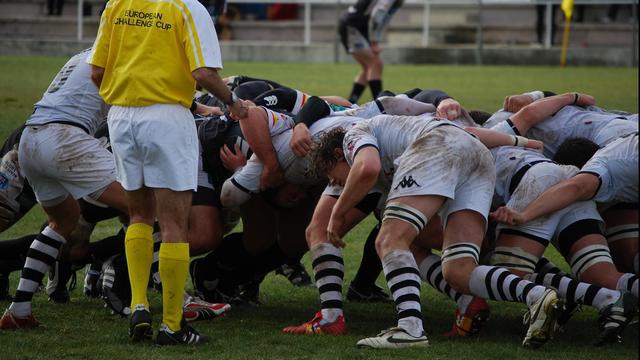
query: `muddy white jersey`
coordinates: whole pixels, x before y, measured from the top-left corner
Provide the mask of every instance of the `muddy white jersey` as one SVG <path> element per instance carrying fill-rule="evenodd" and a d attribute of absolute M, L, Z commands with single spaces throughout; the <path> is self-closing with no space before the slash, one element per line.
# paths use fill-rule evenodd
<path fill-rule="evenodd" d="M 637 123 L 631 121 L 627 121 L 625 116 L 609 113 L 595 107 L 591 107 L 587 109 L 575 106 L 565 106 L 554 115 L 537 124 L 528 131 L 527 137 L 545 142 L 545 155 L 549 157 L 553 157 L 562 143 L 567 139 L 577 137 L 589 139 L 602 147 L 613 140 L 630 133 L 639 131 Z M 615 127 L 615 129 L 610 129 L 610 127 Z"/>
<path fill-rule="evenodd" d="M 494 196 L 494 200 L 502 204 L 508 203 L 510 196 L 510 189 L 512 178 L 522 167 L 532 163 L 544 161 L 552 162 L 539 152 L 531 149 L 526 149 L 521 147 L 509 146 L 502 146 L 491 149 L 491 153 L 495 161 L 496 173 L 496 183 Z"/>
<path fill-rule="evenodd" d="M 551 161 L 541 153 L 535 150 L 512 146 L 502 146 L 491 149 L 490 150 L 495 162 L 496 172 L 496 182 L 494 196 L 494 201 L 498 204 L 504 204 L 508 202 L 510 197 L 510 193 L 509 189 L 511 184 L 512 177 L 524 166 L 534 162 Z M 493 126 L 492 130 L 509 133 L 499 126 Z"/>
<path fill-rule="evenodd" d="M 639 180 L 638 159 L 638 133 L 615 140 L 595 153 L 593 157 L 582 167 L 581 172 L 595 174 L 600 180 L 600 185 L 593 199 L 597 202 L 602 203 L 614 203 L 618 202 L 631 203 L 638 203 L 638 184 Z"/>
<path fill-rule="evenodd" d="M 578 137 L 587 139 L 602 147 L 614 140 L 634 132 L 638 132 L 637 114 L 627 114 L 629 115 L 611 113 L 594 106 L 586 108 L 574 106 L 565 106 L 552 116 L 531 127 L 527 133 L 526 137 L 544 142 L 544 155 L 550 158 L 554 156 L 563 142 L 568 139 Z M 486 123 L 484 127 L 490 127 L 510 134 L 514 134 L 509 125 L 504 122 L 512 114 L 501 110 L 494 114 Z"/>
<path fill-rule="evenodd" d="M 492 128 L 496 125 L 505 121 L 511 117 L 514 113 L 503 110 L 504 109 L 499 109 L 499 110 L 492 114 L 490 118 L 481 126 L 484 128 Z"/>
<path fill-rule="evenodd" d="M 99 126 L 105 122 L 109 107 L 104 102 L 98 93 L 98 89 L 91 80 L 91 66 L 85 62 L 90 53 L 88 49 L 71 58 L 62 68 L 51 83 L 41 99 L 35 105 L 35 109 L 25 125 L 41 125 L 53 122 L 62 122 L 76 124 L 92 135 Z"/>
<path fill-rule="evenodd" d="M 271 137 L 282 133 L 292 128 L 295 124 L 293 118 L 289 115 L 271 110 L 265 107 L 262 107 L 266 112 L 269 131 Z"/>
<path fill-rule="evenodd" d="M 381 187 L 386 189 L 390 187 L 397 166 L 396 161 L 414 141 L 436 127 L 444 125 L 458 126 L 451 122 L 427 114 L 418 116 L 404 116 L 382 115 L 360 122 L 347 132 L 344 139 L 343 148 L 347 162 L 351 167 L 358 151 L 364 147 L 373 146 L 379 151 L 382 169 L 378 182 Z"/>
<path fill-rule="evenodd" d="M 276 151 L 279 163 L 284 172 L 285 179 L 288 183 L 300 185 L 310 185 L 317 184 L 323 180 L 310 178 L 307 171 L 309 163 L 307 157 L 296 157 L 290 147 L 290 143 L 292 135 L 292 130 L 288 129 L 279 134 L 272 137 L 272 142 L 273 146 Z M 263 166 L 259 159 L 254 154 L 244 167 L 233 175 L 232 181 L 243 188 L 248 192 L 253 193 L 258 193 L 260 188 L 260 178 Z M 311 125 L 309 129 L 312 140 L 316 140 L 324 133 L 338 127 L 343 127 L 345 131 L 364 119 L 351 116 L 331 116 L 320 119 Z"/>

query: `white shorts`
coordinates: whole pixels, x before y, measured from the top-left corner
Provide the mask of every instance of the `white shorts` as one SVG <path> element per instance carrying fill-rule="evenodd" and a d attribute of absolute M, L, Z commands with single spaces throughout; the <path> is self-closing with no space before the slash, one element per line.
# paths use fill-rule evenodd
<path fill-rule="evenodd" d="M 196 190 L 198 178 L 198 144 L 196 126 L 192 115 L 188 109 L 180 105 L 170 104 L 156 104 L 151 106 L 141 107 L 132 107 L 112 106 L 109 112 L 108 121 L 112 149 L 115 157 L 118 180 L 126 190 L 131 191 L 140 189 L 144 186 L 152 188 L 166 188 L 176 191 Z"/>
<path fill-rule="evenodd" d="M 579 201 L 563 209 L 521 225 L 515 226 L 500 224 L 497 228 L 498 233 L 504 229 L 514 230 L 531 236 L 538 239 L 540 243 L 551 241 L 566 227 L 580 220 L 593 219 L 602 222 L 594 201 Z M 523 210 L 547 189 L 566 179 L 573 177 L 580 170 L 576 167 L 568 165 L 560 165 L 550 162 L 545 162 L 534 165 L 526 172 L 505 206 L 519 211 Z"/>
<path fill-rule="evenodd" d="M 20 167 L 32 186 L 38 202 L 46 206 L 56 205 L 70 194 L 73 198 L 78 199 L 103 189 L 116 180 L 116 171 L 113 155 L 101 145 L 99 140 L 89 135 L 79 128 L 71 125 L 59 124 L 46 124 L 26 127 L 21 138 L 19 148 L 19 159 Z"/>
<path fill-rule="evenodd" d="M 491 205 L 496 178 L 495 166 L 490 152 L 480 141 L 470 134 L 455 126 L 438 126 L 414 142 L 395 162 L 397 169 L 386 201 L 405 196 L 432 195 L 442 196 L 448 198 L 439 211 L 440 215 L 445 223 L 449 214 L 462 210 L 470 210 L 478 212 L 486 219 Z"/>

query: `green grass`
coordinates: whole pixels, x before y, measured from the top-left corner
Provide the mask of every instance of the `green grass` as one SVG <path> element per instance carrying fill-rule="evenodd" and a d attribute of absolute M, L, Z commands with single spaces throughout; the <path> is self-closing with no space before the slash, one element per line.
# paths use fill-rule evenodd
<path fill-rule="evenodd" d="M 597 334 L 597 312 L 589 308 L 574 317 L 567 327 L 567 331 L 539 350 L 531 351 L 520 347 L 524 329 L 521 323 L 522 305 L 492 302 L 493 317 L 479 337 L 468 339 L 448 339 L 440 335 L 451 326 L 454 303 L 424 285 L 423 290 L 424 323 L 433 345 L 427 350 L 379 351 L 363 351 L 355 348 L 355 341 L 394 324 L 395 312 L 392 305 L 368 305 L 344 303 L 350 334 L 344 337 L 318 337 L 286 336 L 278 332 L 282 327 L 308 320 L 318 308 L 317 290 L 293 288 L 284 278 L 270 275 L 264 281 L 261 295 L 265 304 L 259 308 L 234 308 L 227 317 L 197 324 L 197 328 L 213 338 L 213 342 L 200 348 L 159 348 L 145 344 L 131 345 L 126 339 L 127 320 L 107 314 L 100 301 L 83 298 L 79 288 L 73 292 L 70 305 L 57 305 L 47 302 L 44 295 L 37 294 L 34 301 L 35 313 L 45 326 L 37 330 L 23 333 L 0 332 L 0 359 L 174 359 L 217 358 L 230 359 L 303 358 L 352 359 L 379 358 L 427 358 L 577 359 L 634 359 L 638 357 L 638 325 L 632 326 L 625 332 L 625 345 L 596 349 L 591 345 Z M 557 91 L 579 91 L 594 95 L 600 106 L 638 112 L 638 69 L 522 67 L 426 66 L 386 66 L 385 71 L 385 88 L 398 92 L 414 87 L 443 89 L 461 101 L 467 108 L 491 111 L 499 108 L 505 95 L 536 89 Z M 29 116 L 35 103 L 66 59 L 45 57 L 0 57 L 0 134 L 3 138 Z M 353 65 L 246 63 L 228 63 L 223 75 L 240 73 L 272 79 L 314 94 L 334 94 L 346 96 L 357 68 Z M 358 264 L 363 242 L 374 221 L 368 219 L 346 237 L 349 245 L 345 248 L 346 284 L 353 276 Z M 5 239 L 36 232 L 45 217 L 40 209 L 35 209 L 22 220 L 0 236 Z M 110 234 L 118 227 L 113 220 L 99 226 L 94 233 L 94 240 Z M 151 299 L 156 324 L 160 321 L 161 299 L 154 293 Z M 554 250 L 548 250 L 547 255 L 566 268 L 565 264 Z M 12 292 L 17 284 L 17 272 L 12 276 Z"/>

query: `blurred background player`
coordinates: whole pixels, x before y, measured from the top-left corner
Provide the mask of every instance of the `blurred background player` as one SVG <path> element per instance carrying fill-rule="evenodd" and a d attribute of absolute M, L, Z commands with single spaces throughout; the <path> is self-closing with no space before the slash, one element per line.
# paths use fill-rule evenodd
<path fill-rule="evenodd" d="M 358 63 L 362 68 L 354 80 L 353 87 L 348 99 L 352 103 L 356 104 L 368 84 L 373 98 L 377 98 L 382 88 L 382 81 L 383 63 L 380 57 L 380 43 L 382 35 L 392 16 L 403 4 L 403 0 L 358 0 L 354 5 L 349 7 L 346 14 L 340 19 L 339 30 L 341 41 L 345 49 Z"/>

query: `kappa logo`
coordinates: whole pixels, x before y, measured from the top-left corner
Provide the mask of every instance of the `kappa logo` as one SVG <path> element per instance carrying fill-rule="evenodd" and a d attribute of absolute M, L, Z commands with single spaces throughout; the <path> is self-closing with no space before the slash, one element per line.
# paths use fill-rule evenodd
<path fill-rule="evenodd" d="M 267 106 L 273 106 L 277 104 L 278 103 L 278 99 L 275 95 L 271 95 L 271 96 L 264 97 L 263 99 L 266 103 Z"/>
<path fill-rule="evenodd" d="M 404 176 L 403 178 L 399 183 L 394 189 L 395 190 L 397 190 L 399 186 L 400 187 L 404 189 L 405 188 L 409 188 L 415 185 L 418 187 L 420 187 L 420 185 L 415 181 L 411 175 L 408 176 Z"/>

